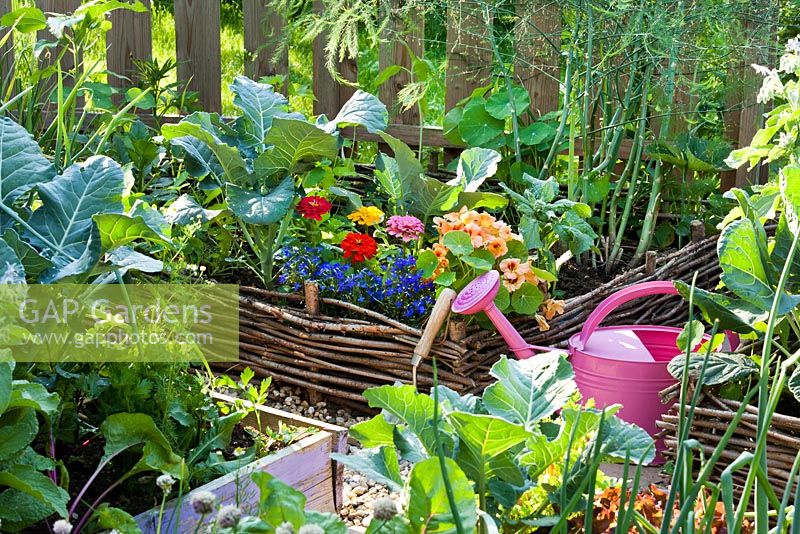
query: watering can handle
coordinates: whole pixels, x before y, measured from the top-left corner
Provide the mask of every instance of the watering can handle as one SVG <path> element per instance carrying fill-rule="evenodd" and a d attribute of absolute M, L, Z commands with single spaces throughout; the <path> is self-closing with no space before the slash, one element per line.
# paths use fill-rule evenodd
<path fill-rule="evenodd" d="M 583 348 L 590 337 L 605 318 L 618 307 L 630 301 L 647 296 L 664 294 L 669 295 L 678 295 L 678 292 L 673 283 L 669 281 L 655 281 L 631 285 L 609 296 L 599 304 L 597 308 L 591 313 L 584 324 L 579 337 L 580 348 Z"/>
<path fill-rule="evenodd" d="M 648 296 L 661 294 L 670 295 L 679 295 L 673 283 L 669 281 L 655 281 L 631 285 L 609 296 L 590 314 L 581 331 L 579 338 L 579 349 L 583 348 L 590 337 L 605 318 L 618 307 L 632 300 Z M 738 347 L 740 339 L 736 332 L 726 331 L 728 349 L 734 351 Z"/>

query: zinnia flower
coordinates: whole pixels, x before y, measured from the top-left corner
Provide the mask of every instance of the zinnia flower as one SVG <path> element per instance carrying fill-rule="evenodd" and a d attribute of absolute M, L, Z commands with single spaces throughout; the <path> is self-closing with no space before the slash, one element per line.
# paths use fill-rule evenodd
<path fill-rule="evenodd" d="M 299 201 L 296 207 L 296 211 L 305 218 L 321 221 L 322 216 L 330 212 L 332 206 L 330 202 L 324 198 L 319 196 L 306 196 Z"/>
<path fill-rule="evenodd" d="M 388 234 L 402 239 L 405 243 L 418 238 L 423 234 L 425 229 L 423 224 L 417 217 L 409 215 L 403 216 L 393 216 L 388 219 L 386 226 Z"/>
<path fill-rule="evenodd" d="M 351 232 L 344 239 L 341 243 L 341 247 L 344 252 L 344 257 L 350 259 L 355 262 L 363 262 L 375 256 L 377 252 L 377 244 L 375 240 L 367 234 L 363 234 Z"/>
<path fill-rule="evenodd" d="M 372 226 L 382 221 L 384 214 L 380 209 L 374 206 L 362 206 L 351 213 L 346 217 L 355 223 L 366 226 Z"/>

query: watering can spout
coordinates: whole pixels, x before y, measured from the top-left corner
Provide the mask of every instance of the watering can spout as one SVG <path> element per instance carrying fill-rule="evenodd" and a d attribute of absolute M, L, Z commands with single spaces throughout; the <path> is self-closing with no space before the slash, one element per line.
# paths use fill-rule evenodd
<path fill-rule="evenodd" d="M 457 314 L 470 315 L 483 311 L 493 324 L 517 358 L 527 358 L 534 355 L 534 350 L 521 336 L 509 321 L 495 305 L 494 300 L 499 290 L 500 282 L 500 274 L 496 271 L 492 270 L 478 277 L 465 287 L 459 294 L 452 305 L 452 311 Z"/>

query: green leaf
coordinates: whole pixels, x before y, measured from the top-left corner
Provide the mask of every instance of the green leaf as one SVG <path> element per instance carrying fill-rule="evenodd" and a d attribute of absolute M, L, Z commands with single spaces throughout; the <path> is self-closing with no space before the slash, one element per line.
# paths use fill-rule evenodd
<path fill-rule="evenodd" d="M 0 350 L 0 374 L 0 414 L 2 414 L 6 409 L 11 398 L 11 394 L 13 377 L 13 371 L 15 367 L 14 361 L 10 359 L 11 355 L 11 349 L 5 348 Z"/>
<path fill-rule="evenodd" d="M 141 534 L 141 530 L 133 516 L 123 510 L 111 506 L 107 503 L 102 503 L 95 511 L 92 516 L 92 520 L 97 531 L 115 530 L 121 534 Z"/>
<path fill-rule="evenodd" d="M 468 265 L 474 269 L 477 273 L 481 273 L 486 272 L 492 269 L 494 262 L 478 256 L 474 255 L 467 255 L 460 258 L 462 262 Z"/>
<path fill-rule="evenodd" d="M 272 145 L 265 152 L 255 159 L 253 164 L 255 173 L 260 177 L 270 176 L 278 172 L 296 173 L 312 166 L 318 161 L 324 159 L 333 160 L 337 153 L 337 140 L 333 135 L 303 120 L 280 118 L 275 118 L 265 140 L 267 144 Z"/>
<path fill-rule="evenodd" d="M 499 288 L 498 292 L 494 300 L 495 305 L 497 306 L 500 311 L 507 311 L 511 303 L 511 296 L 508 290 L 505 286 L 501 284 Z"/>
<path fill-rule="evenodd" d="M 653 440 L 645 430 L 633 424 L 628 423 L 616 417 L 606 417 L 603 422 L 603 426 L 597 439 L 601 439 L 601 453 L 604 461 L 624 461 L 626 457 L 646 465 L 653 461 L 655 454 L 655 448 L 653 444 Z"/>
<path fill-rule="evenodd" d="M 426 249 L 417 255 L 416 262 L 416 269 L 421 273 L 424 278 L 428 278 L 432 277 L 435 270 L 438 266 L 439 260 L 433 251 Z"/>
<path fill-rule="evenodd" d="M 723 272 L 721 278 L 724 284 L 739 297 L 765 311 L 770 310 L 774 294 L 773 290 L 768 281 L 766 270 L 761 257 L 755 244 L 758 238 L 753 222 L 748 219 L 741 219 L 734 222 L 724 229 L 719 239 L 718 251 L 720 264 Z M 784 304 L 781 314 L 786 313 L 787 299 L 782 299 Z"/>
<path fill-rule="evenodd" d="M 107 251 L 142 240 L 154 243 L 171 244 L 171 242 L 166 240 L 153 229 L 147 223 L 141 216 L 132 217 L 126 214 L 114 213 L 96 215 L 92 217 L 99 231 L 103 250 Z"/>
<path fill-rule="evenodd" d="M 586 409 L 564 408 L 558 421 L 558 434 L 552 439 L 548 440 L 547 436 L 538 431 L 526 443 L 526 451 L 519 459 L 521 465 L 525 466 L 531 479 L 536 480 L 548 467 L 557 462 L 564 462 L 570 447 L 570 441 L 574 444 L 582 442 L 589 434 L 595 432 L 599 426 L 602 411 L 594 409 Z M 611 415 L 618 411 L 619 406 L 606 408 L 606 416 Z"/>
<path fill-rule="evenodd" d="M 0 284 L 19 283 L 24 283 L 26 274 L 22 263 L 14 250 L 4 241 L 0 240 Z"/>
<path fill-rule="evenodd" d="M 800 401 L 800 366 L 795 366 L 791 375 L 788 381 L 788 387 L 791 392 L 798 401 Z"/>
<path fill-rule="evenodd" d="M 259 517 L 274 528 L 285 522 L 291 523 L 296 530 L 306 521 L 304 512 L 306 501 L 305 495 L 287 485 L 265 471 L 256 471 L 250 475 L 260 490 L 259 507 Z"/>
<path fill-rule="evenodd" d="M 350 455 L 338 454 L 332 454 L 331 458 L 344 464 L 350 468 L 388 486 L 392 491 L 399 492 L 402 488 L 403 482 L 400 473 L 397 451 L 393 445 L 384 445 L 374 450 L 364 449 Z"/>
<path fill-rule="evenodd" d="M 472 253 L 474 249 L 469 234 L 463 231 L 454 230 L 446 233 L 443 238 L 443 243 L 451 252 L 457 256 L 464 256 Z"/>
<path fill-rule="evenodd" d="M 464 108 L 460 106 L 456 106 L 446 113 L 443 119 L 442 129 L 444 137 L 451 142 L 457 145 L 462 145 L 466 143 L 462 138 L 459 132 L 459 125 L 463 117 Z"/>
<path fill-rule="evenodd" d="M 546 353 L 524 360 L 510 360 L 504 356 L 491 368 L 491 375 L 499 381 L 486 388 L 483 397 L 484 406 L 489 413 L 522 425 L 529 430 L 533 430 L 540 419 L 548 417 L 561 408 L 577 389 L 570 364 L 558 353 Z"/>
<path fill-rule="evenodd" d="M 378 87 L 400 72 L 401 72 L 402 68 L 400 65 L 394 64 L 386 67 L 380 71 L 377 77 L 374 82 L 375 86 Z"/>
<path fill-rule="evenodd" d="M 39 499 L 27 493 L 14 489 L 8 489 L 0 493 L 0 520 L 2 520 L 2 527 L 9 532 L 18 532 L 43 520 L 52 515 L 54 511 L 51 507 L 46 505 Z"/>
<path fill-rule="evenodd" d="M 551 140 L 555 137 L 556 130 L 552 125 L 541 122 L 535 122 L 520 129 L 519 133 L 520 141 L 523 145 L 531 146 L 535 146 Z"/>
<path fill-rule="evenodd" d="M 433 454 L 436 449 L 432 421 L 434 406 L 433 399 L 426 395 L 420 394 L 412 385 L 386 385 L 366 390 L 363 394 L 367 400 L 370 407 L 383 409 L 388 414 L 395 418 L 408 427 L 418 437 L 429 454 Z"/>
<path fill-rule="evenodd" d="M 141 253 L 129 247 L 118 247 L 106 255 L 106 260 L 111 264 L 120 268 L 123 274 L 131 270 L 135 270 L 147 273 L 160 273 L 163 269 L 164 263 L 161 261 Z"/>
<path fill-rule="evenodd" d="M 40 413 L 49 419 L 54 417 L 58 411 L 60 403 L 60 399 L 57 393 L 51 393 L 42 384 L 20 380 L 15 380 L 12 384 L 12 389 L 6 409 L 9 410 L 17 408 L 31 408 Z"/>
<path fill-rule="evenodd" d="M 5 437 L 0 444 L 0 464 L 9 460 L 14 460 L 17 455 L 32 443 L 38 433 L 39 427 L 38 420 L 34 408 L 21 408 L 9 410 L 0 415 L 0 428 Z"/>
<path fill-rule="evenodd" d="M 187 225 L 193 222 L 200 222 L 204 223 L 212 220 L 222 213 L 222 210 L 215 210 L 205 209 L 190 196 L 186 194 L 183 194 L 170 204 L 164 211 L 165 220 L 171 224 L 180 225 Z"/>
<path fill-rule="evenodd" d="M 55 485 L 52 480 L 29 465 L 23 464 L 13 464 L 0 470 L 0 486 L 12 488 L 29 495 L 49 507 L 52 511 L 62 517 L 67 517 L 66 505 L 69 499 L 68 493 L 63 489 Z"/>
<path fill-rule="evenodd" d="M 33 7 L 22 7 L 6 13 L 0 19 L 0 25 L 7 28 L 16 24 L 15 29 L 21 33 L 33 33 L 45 29 L 47 25 L 45 15 L 40 9 Z"/>
<path fill-rule="evenodd" d="M 31 135 L 21 126 L 8 117 L 0 117 L 0 202 L 8 207 L 12 207 L 13 202 L 36 185 L 51 181 L 55 176 L 55 169 L 48 159 L 44 157 L 38 145 Z M 0 220 L 5 219 L 4 214 Z"/>
<path fill-rule="evenodd" d="M 362 126 L 370 133 L 374 133 L 385 130 L 388 125 L 388 113 L 385 105 L 375 96 L 359 89 L 354 94 L 342 107 L 334 119 L 324 125 L 323 129 L 329 133 L 333 133 L 341 126 L 350 124 Z"/>
<path fill-rule="evenodd" d="M 407 516 L 414 532 L 424 532 L 428 534 L 456 534 L 455 521 L 450 506 L 444 482 L 445 474 L 449 480 L 455 502 L 455 513 L 459 516 L 465 532 L 474 532 L 477 524 L 477 500 L 470 481 L 454 461 L 448 457 L 443 460 L 446 473 L 443 473 L 439 458 L 431 458 L 414 465 L 408 483 L 409 499 L 407 509 Z"/>
<path fill-rule="evenodd" d="M 187 468 L 184 460 L 174 452 L 166 438 L 157 427 L 150 416 L 140 413 L 118 413 L 107 417 L 100 427 L 101 433 L 105 440 L 104 453 L 105 460 L 127 449 L 142 445 L 141 457 L 129 471 L 130 474 L 146 471 L 159 471 L 167 473 L 180 480 L 184 479 L 187 475 Z"/>
<path fill-rule="evenodd" d="M 3 241 L 12 249 L 24 268 L 24 274 L 33 280 L 37 280 L 43 272 L 53 267 L 52 263 L 38 252 L 30 245 L 24 241 L 22 241 L 16 231 L 12 229 L 8 229 L 2 236 Z"/>
<path fill-rule="evenodd" d="M 383 415 L 379 414 L 371 419 L 357 424 L 350 427 L 349 432 L 350 437 L 357 440 L 363 447 L 368 448 L 378 447 L 383 445 L 394 446 L 394 441 L 393 437 L 394 429 L 394 425 L 388 423 Z"/>
<path fill-rule="evenodd" d="M 269 225 L 279 222 L 290 210 L 295 197 L 294 180 L 290 177 L 286 177 L 280 184 L 267 194 L 262 194 L 231 184 L 227 185 L 228 205 L 232 213 L 247 223 L 261 225 Z"/>
<path fill-rule="evenodd" d="M 201 112 L 197 112 L 190 115 L 177 124 L 166 124 L 162 126 L 162 134 L 166 140 L 169 140 L 181 147 L 191 157 L 192 163 L 190 171 L 196 176 L 204 176 L 219 166 L 228 181 L 236 184 L 249 183 L 253 181 L 246 163 L 240 154 L 238 149 L 228 144 L 224 138 L 220 119 L 217 115 Z M 214 154 L 213 159 L 195 143 L 193 139 L 200 141 Z"/>
<path fill-rule="evenodd" d="M 535 285 L 525 281 L 518 289 L 511 294 L 511 305 L 514 311 L 522 315 L 533 315 L 538 312 L 540 306 L 545 299 L 540 289 Z"/>
<path fill-rule="evenodd" d="M 459 192 L 457 205 L 461 206 L 465 206 L 469 209 L 475 209 L 484 208 L 490 210 L 499 210 L 505 208 L 509 203 L 508 198 L 498 193 L 484 192 Z"/>
<path fill-rule="evenodd" d="M 441 273 L 434 281 L 434 284 L 445 287 L 450 287 L 455 282 L 457 277 L 456 273 L 451 271 Z"/>
<path fill-rule="evenodd" d="M 455 412 L 449 415 L 449 419 L 460 439 L 458 460 L 459 464 L 472 481 L 480 487 L 485 487 L 487 483 L 493 476 L 493 468 L 495 460 L 508 450 L 522 443 L 531 436 L 530 432 L 523 427 L 509 422 L 499 417 L 488 415 Z"/>
<path fill-rule="evenodd" d="M 705 331 L 703 324 L 699 321 L 693 320 L 686 324 L 677 338 L 676 342 L 677 346 L 681 351 L 685 352 L 687 349 L 692 350 L 702 343 Z M 689 337 L 691 329 L 691 338 Z"/>
<path fill-rule="evenodd" d="M 485 146 L 503 134 L 504 130 L 504 121 L 499 119 L 495 118 L 487 112 L 483 98 L 477 98 L 470 101 L 464 109 L 458 128 L 459 136 L 471 147 Z"/>
<path fill-rule="evenodd" d="M 402 205 L 406 202 L 407 196 L 410 189 L 410 185 L 407 180 L 404 182 L 399 170 L 398 164 L 396 160 L 384 154 L 379 154 L 376 160 L 375 179 L 387 194 L 390 200 Z"/>
<path fill-rule="evenodd" d="M 245 145 L 250 147 L 262 145 L 275 117 L 285 113 L 288 106 L 288 101 L 283 95 L 276 93 L 271 85 L 258 83 L 244 76 L 237 76 L 229 87 L 234 96 L 233 104 L 239 108 L 244 115 L 237 120 L 237 129 L 240 133 Z"/>
<path fill-rule="evenodd" d="M 704 318 L 707 322 L 712 323 L 716 320 L 720 321 L 719 326 L 721 330 L 730 330 L 741 333 L 749 333 L 755 331 L 758 324 L 766 322 L 768 313 L 759 309 L 747 302 L 737 299 L 703 290 L 699 288 L 694 288 L 694 303 L 702 310 Z M 691 290 L 689 285 L 681 281 L 674 281 L 679 294 L 688 301 Z"/>
<path fill-rule="evenodd" d="M 346 524 L 341 520 L 337 514 L 312 511 L 305 511 L 305 521 L 307 525 L 311 524 L 320 526 L 323 530 L 325 534 L 348 534 L 349 531 Z"/>
<path fill-rule="evenodd" d="M 404 516 L 397 515 L 388 521 L 372 520 L 366 530 L 366 534 L 413 534 L 414 532 L 409 521 Z"/>
<path fill-rule="evenodd" d="M 708 360 L 702 383 L 701 385 L 718 385 L 743 380 L 758 372 L 758 367 L 748 355 L 713 352 L 708 355 Z M 706 357 L 706 353 L 694 353 L 690 353 L 688 372 L 693 379 L 698 380 Z M 681 380 L 686 360 L 686 354 L 680 354 L 669 362 L 668 367 L 669 372 L 677 379 Z"/>
<path fill-rule="evenodd" d="M 521 116 L 527 111 L 531 104 L 531 100 L 527 90 L 523 87 L 514 85 L 511 89 L 511 94 L 509 99 L 509 92 L 504 88 L 500 89 L 486 100 L 485 108 L 488 114 L 497 119 L 503 120 L 510 117 L 515 112 L 517 116 Z"/>
<path fill-rule="evenodd" d="M 43 250 L 51 251 L 52 255 L 50 259 L 56 268 L 62 268 L 81 259 L 86 254 L 94 229 L 93 215 L 123 212 L 121 197 L 124 186 L 124 177 L 121 167 L 115 162 L 106 156 L 94 156 L 82 164 L 75 164 L 67 168 L 62 175 L 47 183 L 39 184 L 37 188 L 43 205 L 35 210 L 28 221 L 30 229 L 26 229 L 25 236 L 31 243 Z"/>
<path fill-rule="evenodd" d="M 447 183 L 450 185 L 462 185 L 464 192 L 475 192 L 486 179 L 495 175 L 497 171 L 497 167 L 503 156 L 495 150 L 483 148 L 470 148 L 461 153 L 458 164 L 456 178 Z"/>

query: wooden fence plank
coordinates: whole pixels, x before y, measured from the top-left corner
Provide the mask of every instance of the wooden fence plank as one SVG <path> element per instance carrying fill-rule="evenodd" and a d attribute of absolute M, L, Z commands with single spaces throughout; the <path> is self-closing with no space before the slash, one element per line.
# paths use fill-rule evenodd
<path fill-rule="evenodd" d="M 9 34 L 5 44 L 0 49 L 0 80 L 3 80 L 9 77 L 14 65 L 14 60 L 13 35 Z M 0 0 L 0 15 L 10 12 L 12 9 L 12 0 Z M 0 33 L 0 39 L 6 34 L 4 33 Z"/>
<path fill-rule="evenodd" d="M 385 17 L 389 17 L 379 51 L 379 68 L 380 72 L 392 65 L 398 65 L 408 70 L 412 69 L 412 57 L 408 49 L 417 57 L 422 57 L 424 53 L 424 18 L 420 16 L 413 16 L 407 21 L 403 20 L 398 16 L 396 11 L 402 4 L 402 0 L 383 0 L 382 5 Z M 397 97 L 397 93 L 410 83 L 412 78 L 407 70 L 403 70 L 379 86 L 379 98 L 386 105 L 390 115 L 390 123 L 403 124 L 419 124 L 420 118 L 416 105 L 405 112 L 401 112 Z"/>
<path fill-rule="evenodd" d="M 177 71 L 178 79 L 189 84 L 188 89 L 199 92 L 199 101 L 207 112 L 221 112 L 221 59 L 220 36 L 220 0 L 175 0 L 174 13 L 176 40 Z"/>
<path fill-rule="evenodd" d="M 334 117 L 343 104 L 354 94 L 355 88 L 349 85 L 339 83 L 332 77 L 325 64 L 325 49 L 327 41 L 326 33 L 321 33 L 314 41 L 312 45 L 313 67 L 313 91 L 315 99 L 313 109 L 315 114 L 325 114 L 330 118 Z M 339 64 L 339 74 L 346 80 L 357 81 L 357 67 L 355 61 L 348 58 Z M 314 0 L 314 9 L 320 12 L 324 9 L 323 0 Z"/>
<path fill-rule="evenodd" d="M 491 21 L 487 20 L 480 3 L 473 0 L 453 0 L 448 3 L 446 49 L 448 55 L 445 106 L 446 110 L 452 109 L 461 100 L 469 96 L 474 89 L 489 84 L 493 62 L 490 42 L 488 37 L 492 27 Z"/>
<path fill-rule="evenodd" d="M 150 10 L 140 13 L 119 9 L 112 11 L 110 18 L 113 27 L 106 33 L 107 51 L 107 67 L 110 72 L 130 78 L 132 82 L 136 83 L 136 69 L 133 60 L 149 60 L 152 56 L 152 19 Z M 116 87 L 124 87 L 131 84 L 125 80 L 109 74 L 109 84 Z M 143 4 L 150 8 L 150 0 L 141 0 Z"/>
<path fill-rule="evenodd" d="M 515 73 L 518 80 L 528 91 L 531 97 L 531 109 L 538 116 L 557 110 L 561 107 L 560 94 L 560 56 L 562 21 L 560 5 L 554 0 L 523 0 L 517 7 L 518 22 L 516 28 L 516 41 L 517 59 L 515 67 Z"/>
<path fill-rule="evenodd" d="M 244 32 L 244 45 L 246 53 L 245 64 L 245 74 L 256 81 L 263 76 L 280 75 L 287 76 L 289 71 L 288 46 L 281 46 L 279 56 L 275 58 L 275 51 L 285 25 L 284 15 L 269 6 L 270 0 L 243 0 Z"/>

